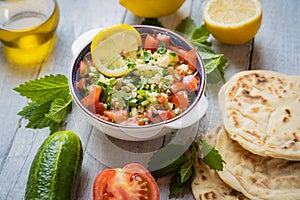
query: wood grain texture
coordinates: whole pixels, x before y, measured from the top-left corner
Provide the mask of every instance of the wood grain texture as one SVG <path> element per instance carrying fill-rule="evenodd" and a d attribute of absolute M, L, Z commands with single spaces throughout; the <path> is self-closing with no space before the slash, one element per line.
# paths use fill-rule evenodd
<path fill-rule="evenodd" d="M 60 20 L 57 32 L 57 40 L 56 45 L 50 57 L 41 64 L 25 68 L 11 64 L 6 62 L 0 43 L 0 64 L 1 68 L 0 81 L 0 199 L 23 199 L 30 165 L 37 150 L 49 134 L 48 129 L 36 130 L 25 128 L 27 121 L 16 114 L 27 104 L 28 100 L 18 95 L 13 88 L 26 81 L 49 74 L 61 74 L 68 75 L 72 62 L 73 56 L 70 49 L 72 44 L 78 36 L 91 29 L 108 26 L 119 23 L 140 24 L 144 19 L 135 16 L 120 5 L 118 1 L 92 0 L 87 1 L 79 0 L 59 0 L 60 14 Z M 180 134 L 176 132 L 155 140 L 142 142 L 128 142 L 109 137 L 100 132 L 90 125 L 78 108 L 74 105 L 72 111 L 68 117 L 63 128 L 76 132 L 82 140 L 84 151 L 84 157 L 77 195 L 77 200 L 87 200 L 92 199 L 92 190 L 93 180 L 100 171 L 108 167 L 120 167 L 129 162 L 149 163 L 149 155 L 175 141 Z M 299 61 L 300 57 L 300 13 L 300 2 L 296 0 L 290 0 L 284 3 L 279 0 L 268 1 L 264 0 L 262 4 L 264 9 L 262 26 L 255 38 L 251 69 L 268 69 L 290 74 L 300 75 Z M 250 53 L 252 42 L 241 45 L 228 45 L 220 43 L 211 36 L 212 47 L 218 53 L 222 53 L 228 60 L 225 77 L 227 81 L 237 71 L 247 70 L 251 58 Z M 199 135 L 208 132 L 221 122 L 217 99 L 218 92 L 223 82 L 208 83 L 206 93 L 209 105 L 206 115 L 192 128 L 186 129 L 186 133 L 192 131 Z M 182 7 L 174 14 L 159 19 L 166 28 L 174 29 L 183 18 L 191 15 L 198 27 L 202 22 L 202 0 L 186 0 Z M 161 200 L 168 199 L 170 176 L 157 179 L 161 194 Z M 178 199 L 194 199 L 191 192 Z M 118 154 L 121 150 L 126 154 Z"/>
<path fill-rule="evenodd" d="M 252 69 L 268 69 L 292 75 L 300 75 L 300 37 L 299 39 L 300 31 L 300 1 L 295 0 L 283 2 L 279 0 L 274 1 L 264 1 L 262 2 L 264 10 L 262 25 L 255 39 L 254 53 L 253 58 L 253 64 Z"/>

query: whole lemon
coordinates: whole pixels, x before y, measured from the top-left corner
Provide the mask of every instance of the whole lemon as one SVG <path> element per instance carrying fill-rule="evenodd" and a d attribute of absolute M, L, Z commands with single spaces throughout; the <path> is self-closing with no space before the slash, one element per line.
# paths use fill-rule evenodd
<path fill-rule="evenodd" d="M 243 44 L 247 42 L 253 38 L 256 34 L 261 26 L 262 20 L 262 6 L 260 0 L 207 0 L 204 6 L 203 11 L 203 18 L 207 28 L 215 38 L 221 42 L 229 44 Z"/>
<path fill-rule="evenodd" d="M 164 16 L 169 15 L 173 13 L 179 9 L 181 7 L 185 0 L 119 0 L 119 3 L 124 7 L 134 14 L 140 17 L 149 18 L 155 18 Z"/>

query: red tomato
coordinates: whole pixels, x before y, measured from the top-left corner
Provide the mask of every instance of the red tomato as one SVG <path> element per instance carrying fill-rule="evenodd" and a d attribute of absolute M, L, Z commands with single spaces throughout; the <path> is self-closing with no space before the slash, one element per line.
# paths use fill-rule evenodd
<path fill-rule="evenodd" d="M 148 121 L 150 121 L 146 116 L 142 115 L 138 115 L 138 116 L 131 117 L 126 120 L 127 121 L 122 122 L 122 124 L 127 125 L 136 125 L 140 126 L 145 125 L 146 121 L 150 122 Z"/>
<path fill-rule="evenodd" d="M 83 105 L 87 107 L 92 106 L 94 106 L 94 104 L 99 102 L 100 95 L 102 91 L 102 88 L 100 86 L 94 85 L 89 89 L 89 93 L 86 97 L 85 96 L 82 100 Z"/>
<path fill-rule="evenodd" d="M 197 63 L 197 54 L 196 50 L 192 49 L 193 50 L 188 51 L 181 49 L 175 48 L 177 47 L 170 46 L 170 49 L 173 51 L 178 54 L 179 58 L 185 61 L 188 65 L 190 70 L 194 71 L 196 69 Z"/>
<path fill-rule="evenodd" d="M 183 91 L 180 91 L 175 94 L 173 94 L 170 98 L 170 102 L 174 103 L 176 106 L 181 108 L 186 109 L 188 107 L 189 103 L 189 101 L 186 91 L 182 90 Z"/>
<path fill-rule="evenodd" d="M 86 83 L 86 79 L 85 78 L 81 78 L 77 83 L 76 81 L 76 88 L 80 90 L 84 88 L 82 87 L 84 87 Z"/>
<path fill-rule="evenodd" d="M 127 165 L 122 168 L 110 169 L 103 170 L 101 173 L 99 173 L 94 182 L 93 189 L 93 200 L 137 200 L 141 199 L 156 200 L 160 200 L 160 194 L 158 186 L 154 179 L 148 170 L 141 165 L 136 163 L 132 163 Z"/>
<path fill-rule="evenodd" d="M 182 77 L 178 72 L 178 70 L 174 70 L 173 67 L 170 67 L 167 69 L 169 73 L 173 76 L 174 80 L 174 82 L 176 82 L 180 81 Z"/>
<path fill-rule="evenodd" d="M 170 90 L 174 93 L 176 93 L 180 91 L 185 89 L 185 85 L 181 82 L 177 82 L 173 84 L 172 84 L 170 89 L 172 89 Z"/>
<path fill-rule="evenodd" d="M 190 92 L 192 92 L 196 90 L 197 88 L 198 80 L 194 75 L 191 75 L 183 77 L 183 80 L 182 81 L 185 86 L 186 89 Z"/>
<path fill-rule="evenodd" d="M 147 116 L 151 121 L 151 122 L 156 123 L 157 123 L 171 119 L 176 116 L 171 112 L 172 111 L 166 110 L 157 109 L 153 106 L 150 106 L 147 110 L 146 112 Z"/>
<path fill-rule="evenodd" d="M 186 76 L 186 72 L 182 69 L 178 69 L 178 68 L 175 70 L 180 78 L 181 81 L 182 77 Z"/>
<path fill-rule="evenodd" d="M 166 110 L 158 110 L 159 117 L 163 120 L 161 121 L 165 121 L 171 119 L 175 117 L 174 113 L 170 112 L 172 111 Z"/>
<path fill-rule="evenodd" d="M 187 56 L 185 60 L 187 61 L 188 65 L 190 70 L 194 71 L 197 67 L 197 54 L 196 50 L 191 50 L 187 52 Z"/>
<path fill-rule="evenodd" d="M 128 111 L 126 110 L 106 110 L 105 112 L 104 110 L 104 115 L 106 116 L 113 121 L 119 124 L 120 123 L 128 119 Z"/>
<path fill-rule="evenodd" d="M 162 93 L 158 94 L 160 95 L 156 95 L 158 96 L 156 97 L 158 101 L 160 104 L 164 104 L 168 102 L 168 98 L 166 94 Z"/>
<path fill-rule="evenodd" d="M 103 115 L 105 110 L 106 110 L 106 109 L 103 102 L 96 102 L 96 103 L 90 106 L 89 107 L 89 108 L 91 112 L 96 114 Z"/>
<path fill-rule="evenodd" d="M 147 117 L 152 121 L 150 122 L 157 123 L 158 123 L 162 121 L 158 114 L 157 110 L 154 106 L 150 106 L 146 111 L 146 113 Z"/>
<path fill-rule="evenodd" d="M 83 61 L 81 61 L 80 64 L 79 69 L 80 75 L 84 75 L 82 76 L 86 75 L 87 71 L 87 64 Z"/>
<path fill-rule="evenodd" d="M 144 45 L 144 49 L 154 51 L 158 48 L 159 44 L 159 40 L 150 35 L 147 35 L 145 39 Z"/>

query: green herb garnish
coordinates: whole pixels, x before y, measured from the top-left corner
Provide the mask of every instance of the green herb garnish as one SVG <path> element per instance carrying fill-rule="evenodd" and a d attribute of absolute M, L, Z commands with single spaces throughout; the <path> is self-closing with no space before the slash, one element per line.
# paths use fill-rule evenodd
<path fill-rule="evenodd" d="M 223 171 L 223 164 L 225 163 L 218 151 L 208 144 L 205 140 L 202 139 L 197 142 L 195 140 L 185 152 L 185 153 L 177 159 L 173 161 L 168 165 L 160 169 L 150 172 L 156 177 L 160 177 L 169 174 L 173 174 L 170 185 L 170 190 L 169 197 L 177 197 L 182 194 L 189 189 L 195 175 L 194 163 L 198 160 L 195 159 L 202 159 L 211 169 Z M 150 169 L 156 167 L 158 163 L 162 165 L 166 162 L 171 162 L 168 159 L 174 155 L 174 152 L 178 152 L 182 151 L 182 146 L 178 145 L 169 145 L 161 150 L 160 150 L 155 153 L 148 164 Z"/>
<path fill-rule="evenodd" d="M 160 41 L 157 51 L 159 54 L 164 55 L 166 52 L 166 46 L 164 42 Z"/>
<path fill-rule="evenodd" d="M 144 62 L 147 63 L 149 63 L 152 58 L 152 57 L 151 53 L 147 52 L 148 51 L 143 51 Z"/>
<path fill-rule="evenodd" d="M 201 56 L 203 60 L 205 66 L 207 77 L 208 82 L 214 83 L 220 81 L 220 80 L 225 81 L 224 74 L 225 74 L 224 70 L 227 60 L 223 54 L 219 54 L 215 53 L 211 47 L 211 43 L 207 41 L 211 33 L 207 29 L 205 25 L 200 25 L 202 26 L 197 27 L 195 23 L 191 17 L 186 17 L 176 26 L 175 30 L 183 35 L 196 49 Z M 163 25 L 156 19 L 145 19 L 141 24 L 163 27 Z"/>
<path fill-rule="evenodd" d="M 215 53 L 211 47 L 211 43 L 208 40 L 210 33 L 207 29 L 205 25 L 202 25 L 198 27 L 197 28 L 195 22 L 189 17 L 187 17 L 181 21 L 174 30 L 183 34 L 185 38 L 187 38 L 196 49 L 202 58 L 203 59 L 206 70 L 207 77 L 209 82 L 216 82 L 220 81 L 220 79 L 224 81 L 225 80 L 224 75 L 225 74 L 224 69 L 227 61 L 224 57 L 223 54 L 219 54 Z"/>
<path fill-rule="evenodd" d="M 58 74 L 57 76 L 52 75 L 46 76 L 42 78 L 26 82 L 13 89 L 17 91 L 20 95 L 32 100 L 17 114 L 29 120 L 29 122 L 26 126 L 26 128 L 31 128 L 35 129 L 49 127 L 51 133 L 52 133 L 58 130 L 61 124 L 65 119 L 69 110 L 71 109 L 72 103 L 72 99 L 69 90 L 68 83 L 68 79 L 63 75 Z"/>

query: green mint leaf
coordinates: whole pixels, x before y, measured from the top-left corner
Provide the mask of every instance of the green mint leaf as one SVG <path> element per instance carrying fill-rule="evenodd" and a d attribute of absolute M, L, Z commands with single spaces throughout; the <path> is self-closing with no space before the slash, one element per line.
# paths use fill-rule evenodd
<path fill-rule="evenodd" d="M 50 101 L 58 97 L 65 97 L 69 92 L 68 83 L 68 79 L 63 75 L 58 74 L 57 76 L 52 75 L 46 76 L 42 78 L 26 82 L 25 83 L 18 86 L 18 87 L 14 88 L 15 91 L 19 92 L 19 94 L 28 98 L 38 103 L 44 103 L 48 101 Z"/>
<path fill-rule="evenodd" d="M 217 83 L 220 79 L 224 81 L 225 81 L 224 75 L 225 75 L 224 69 L 227 61 L 221 54 L 217 54 L 220 56 L 210 59 L 204 59 L 204 62 L 206 67 L 207 75 L 207 79 L 208 83 Z"/>
<path fill-rule="evenodd" d="M 169 198 L 176 197 L 180 196 L 185 190 L 188 186 L 184 184 L 180 184 L 180 181 L 177 180 L 180 180 L 180 174 L 178 173 L 176 173 L 172 176 L 169 190 Z"/>
<path fill-rule="evenodd" d="M 34 111 L 41 105 L 35 102 L 29 102 L 28 105 L 23 108 L 22 111 L 21 111 L 17 114 L 25 118 L 26 119 L 30 119 L 34 112 Z"/>
<path fill-rule="evenodd" d="M 193 167 L 192 169 L 193 164 L 191 162 L 187 162 L 181 167 L 180 172 L 181 177 L 180 182 L 183 183 L 190 179 L 190 176 L 191 178 L 193 171 Z"/>
<path fill-rule="evenodd" d="M 46 127 L 50 125 L 52 121 L 50 118 L 45 117 L 45 113 L 47 113 L 50 108 L 51 104 L 51 102 L 48 102 L 44 104 L 41 104 L 38 106 L 36 108 L 32 113 L 31 118 L 30 116 L 29 122 L 26 126 L 26 128 L 42 128 Z"/>
<path fill-rule="evenodd" d="M 51 106 L 48 113 L 45 114 L 46 117 L 49 118 L 58 123 L 61 123 L 66 117 L 69 110 L 70 106 L 72 102 L 72 99 L 70 95 L 69 94 L 67 99 L 59 98 L 53 100 L 51 104 Z"/>
<path fill-rule="evenodd" d="M 203 60 L 209 60 L 207 61 L 214 59 L 224 56 L 222 54 L 218 54 L 209 52 L 204 50 L 205 51 L 201 51 L 201 53 L 200 51 L 201 57 Z"/>
<path fill-rule="evenodd" d="M 213 147 L 206 142 L 205 140 L 201 140 L 202 148 L 202 154 L 204 163 L 206 163 L 210 168 L 218 171 L 222 171 L 223 169 L 223 165 L 225 162 L 222 158 L 218 151 Z"/>
<path fill-rule="evenodd" d="M 221 63 L 222 55 L 218 54 L 219 55 L 215 54 L 217 56 L 212 57 L 209 59 L 203 59 L 205 64 L 207 74 L 208 74 L 215 70 Z"/>
<path fill-rule="evenodd" d="M 142 21 L 142 25 L 150 25 L 154 26 L 163 27 L 163 26 L 160 21 L 156 18 L 146 18 Z"/>
<path fill-rule="evenodd" d="M 181 33 L 186 36 L 187 39 L 190 39 L 191 38 L 193 33 L 196 28 L 196 24 L 195 23 L 191 17 L 187 17 L 184 19 L 176 26 L 175 31 L 177 31 Z"/>
<path fill-rule="evenodd" d="M 219 72 L 221 75 L 224 81 L 225 81 L 224 74 L 225 76 L 225 71 L 224 71 L 227 61 L 227 59 L 226 59 L 222 56 L 220 60 L 219 61 L 218 67 L 217 67 Z"/>
<path fill-rule="evenodd" d="M 210 46 L 211 46 L 211 43 L 207 42 L 201 43 L 195 41 L 191 41 L 191 42 L 196 49 L 200 54 L 200 55 L 204 53 L 210 53 L 214 54 L 214 52 Z"/>
<path fill-rule="evenodd" d="M 177 173 L 174 173 L 171 179 L 170 187 L 169 192 L 169 198 L 173 198 L 174 197 L 176 198 L 182 196 L 186 193 L 190 193 L 190 186 L 195 176 L 195 171 L 193 167 L 192 169 L 192 173 L 186 181 L 182 183 L 181 180 L 181 174 L 179 170 Z"/>
<path fill-rule="evenodd" d="M 192 42 L 205 43 L 210 35 L 210 33 L 207 29 L 205 25 L 204 24 L 202 25 L 194 30 L 193 30 L 192 34 L 191 39 Z"/>

